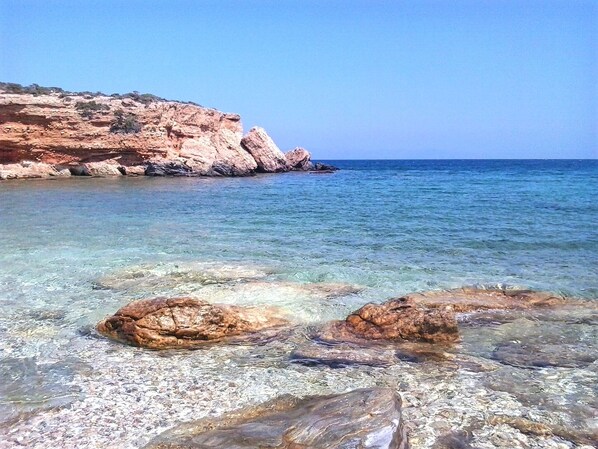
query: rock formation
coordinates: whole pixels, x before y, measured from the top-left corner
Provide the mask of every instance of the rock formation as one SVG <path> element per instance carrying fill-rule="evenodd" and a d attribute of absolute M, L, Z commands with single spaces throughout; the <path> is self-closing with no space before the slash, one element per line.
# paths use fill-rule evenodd
<path fill-rule="evenodd" d="M 420 306 L 407 298 L 391 299 L 383 304 L 367 304 L 351 314 L 344 320 L 329 323 L 322 331 L 320 338 L 326 341 L 346 341 L 373 340 L 396 341 L 452 342 L 458 339 L 458 328 L 455 313 L 447 308 L 437 308 L 433 309 Z"/>
<path fill-rule="evenodd" d="M 145 449 L 180 449 L 184 448 L 207 449 L 219 448 L 240 449 L 270 448 L 285 449 L 331 448 L 346 449 L 354 448 L 373 449 L 408 449 L 408 443 L 401 413 L 401 399 L 392 389 L 372 388 L 352 391 L 344 394 L 300 399 L 287 395 L 258 406 L 230 413 L 220 418 L 205 418 L 194 423 L 184 424 L 165 432 L 147 445 Z"/>
<path fill-rule="evenodd" d="M 298 147 L 286 153 L 285 156 L 287 163 L 291 170 L 304 171 L 309 170 L 313 170 L 315 167 L 311 161 L 311 157 L 309 152 L 303 148 Z"/>
<path fill-rule="evenodd" d="M 259 172 L 277 172 L 315 169 L 306 150 L 292 152 L 289 161 L 262 128 L 252 128 L 244 138 L 240 115 L 221 112 L 188 103 L 168 101 L 146 94 L 107 95 L 84 93 L 70 93 L 52 88 L 33 89 L 0 82 L 0 179 L 23 178 L 44 178 L 73 175 L 90 176 L 150 175 L 157 176 L 244 176 Z"/>
<path fill-rule="evenodd" d="M 210 343 L 225 341 L 230 342 L 257 341 L 274 336 L 288 323 L 277 309 L 265 307 L 240 307 L 228 305 L 209 304 L 208 302 L 190 298 L 157 298 L 135 301 L 121 308 L 112 316 L 100 322 L 95 329 L 102 334 L 112 339 L 133 345 L 154 349 L 190 349 Z"/>
<path fill-rule="evenodd" d="M 288 171 L 289 169 L 285 156 L 276 145 L 263 128 L 257 127 L 253 127 L 241 140 L 241 146 L 255 159 L 258 171 L 268 173 Z"/>
<path fill-rule="evenodd" d="M 546 307 L 551 307 L 556 305 L 571 304 L 575 302 L 547 292 L 516 289 L 504 289 L 498 288 L 486 289 L 471 287 L 464 287 L 459 289 L 411 293 L 403 297 L 420 305 L 431 308 L 450 307 L 456 312 L 468 312 L 486 310 L 516 310 Z"/>

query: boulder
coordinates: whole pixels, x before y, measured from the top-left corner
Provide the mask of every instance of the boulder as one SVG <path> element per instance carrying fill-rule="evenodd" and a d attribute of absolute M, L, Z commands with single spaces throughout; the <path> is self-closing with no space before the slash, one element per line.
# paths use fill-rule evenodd
<path fill-rule="evenodd" d="M 253 127 L 241 140 L 241 145 L 255 160 L 257 164 L 257 170 L 261 172 L 271 173 L 276 172 L 283 172 L 289 170 L 285 156 L 266 132 L 263 128 L 257 127 Z"/>
<path fill-rule="evenodd" d="M 285 156 L 287 163 L 288 167 L 292 170 L 299 171 L 308 171 L 314 169 L 314 165 L 311 161 L 311 155 L 308 151 L 300 147 L 298 147 L 286 153 Z"/>
<path fill-rule="evenodd" d="M 89 176 L 102 177 L 123 176 L 124 169 L 116 161 L 112 160 L 106 160 L 108 161 L 91 162 L 83 164 L 84 175 Z"/>
<path fill-rule="evenodd" d="M 253 449 L 257 448 L 286 449 L 322 449 L 326 448 L 347 449 L 408 449 L 408 443 L 401 413 L 401 399 L 394 390 L 382 388 L 359 389 L 341 394 L 300 399 L 287 395 L 258 406 L 230 413 L 220 418 L 208 418 L 179 426 L 160 435 L 147 445 L 145 449 L 222 449 Z"/>
<path fill-rule="evenodd" d="M 0 180 L 26 178 L 40 178 L 63 177 L 67 177 L 71 175 L 68 169 L 60 168 L 55 168 L 53 165 L 45 163 L 28 161 L 20 161 L 22 162 L 11 164 L 0 164 Z"/>
<path fill-rule="evenodd" d="M 128 176 L 141 176 L 145 175 L 146 166 L 142 165 L 136 165 L 132 166 L 125 166 L 121 168 L 124 170 L 124 174 Z"/>
<path fill-rule="evenodd" d="M 371 340 L 398 341 L 453 342 L 459 339 L 458 328 L 455 313 L 448 308 L 425 308 L 406 298 L 391 299 L 383 304 L 370 303 L 349 315 L 345 320 L 331 322 L 323 328 L 320 338 L 325 341 L 366 341 Z"/>
<path fill-rule="evenodd" d="M 96 328 L 99 333 L 112 339 L 132 345 L 153 349 L 192 349 L 206 344 L 224 341 L 229 342 L 258 341 L 270 338 L 278 333 L 288 322 L 278 309 L 266 307 L 241 307 L 229 305 L 211 304 L 205 301 L 191 298 L 157 298 L 135 301 L 121 308 L 112 316 L 100 322 Z"/>
<path fill-rule="evenodd" d="M 469 312 L 494 309 L 499 310 L 516 310 L 555 306 L 564 304 L 568 302 L 564 297 L 546 292 L 528 290 L 495 288 L 489 289 L 470 287 L 464 287 L 458 289 L 407 294 L 404 298 L 422 306 L 433 308 L 451 307 L 455 312 Z"/>

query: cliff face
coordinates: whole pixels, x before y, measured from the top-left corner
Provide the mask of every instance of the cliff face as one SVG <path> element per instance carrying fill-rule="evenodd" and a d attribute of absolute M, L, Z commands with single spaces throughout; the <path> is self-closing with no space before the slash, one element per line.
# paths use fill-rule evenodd
<path fill-rule="evenodd" d="M 306 168 L 289 161 L 261 128 L 254 128 L 244 138 L 240 116 L 185 103 L 166 101 L 92 95 L 52 93 L 38 95 L 17 93 L 0 90 L 0 178 L 63 176 L 71 174 L 88 175 L 147 174 L 160 175 L 243 176 L 257 172 L 286 171 Z M 307 169 L 314 168 L 310 162 Z"/>

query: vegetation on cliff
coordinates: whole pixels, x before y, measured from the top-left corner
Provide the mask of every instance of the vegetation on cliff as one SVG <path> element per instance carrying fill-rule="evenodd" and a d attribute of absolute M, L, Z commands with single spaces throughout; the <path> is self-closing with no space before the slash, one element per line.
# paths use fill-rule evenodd
<path fill-rule="evenodd" d="M 26 86 L 17 83 L 5 82 L 0 82 L 0 91 L 13 94 L 30 94 L 36 96 L 54 94 L 60 94 L 61 98 L 72 96 L 83 96 L 88 99 L 90 99 L 101 96 L 107 96 L 118 99 L 129 99 L 147 105 L 154 102 L 175 101 L 186 104 L 192 104 L 198 106 L 202 106 L 192 101 L 186 101 L 170 100 L 152 94 L 135 91 L 123 94 L 114 93 L 110 95 L 97 91 L 96 92 L 86 91 L 77 92 L 73 91 L 68 91 L 58 87 L 45 87 L 34 83 L 30 85 Z"/>

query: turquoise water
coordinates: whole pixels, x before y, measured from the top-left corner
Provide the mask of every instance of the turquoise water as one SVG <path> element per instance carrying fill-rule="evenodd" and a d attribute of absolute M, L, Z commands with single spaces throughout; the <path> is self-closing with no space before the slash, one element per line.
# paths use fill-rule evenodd
<path fill-rule="evenodd" d="M 343 170 L 331 175 L 296 173 L 225 179 L 177 178 L 70 179 L 46 181 L 16 181 L 0 183 L 0 356 L 8 374 L 1 379 L 0 396 L 12 418 L 3 425 L 9 448 L 35 419 L 60 422 L 90 396 L 90 386 L 108 382 L 98 377 L 98 366 L 110 365 L 137 355 L 140 367 L 160 367 L 162 356 L 96 339 L 88 330 L 100 319 L 131 300 L 150 296 L 188 294 L 234 304 L 279 304 L 304 325 L 342 317 L 368 301 L 379 301 L 407 292 L 458 287 L 471 284 L 520 286 L 598 300 L 598 161 L 332 161 Z M 329 299 L 301 290 L 302 286 L 321 283 L 348 285 L 360 290 Z M 303 368 L 286 368 L 272 387 L 262 385 L 253 390 L 252 402 L 289 390 L 283 379 Z M 215 382 L 231 349 L 222 348 L 216 357 L 205 360 L 206 378 Z M 25 442 L 31 447 L 40 447 L 50 431 L 58 431 L 49 425 Z M 103 442 L 99 429 L 109 424 L 99 421 L 86 431 L 91 441 Z M 341 376 L 318 369 L 300 374 L 318 384 L 322 376 Z M 11 398 L 15 391 L 32 404 L 16 409 Z M 364 385 L 378 375 L 368 371 L 354 371 Z M 69 448 L 68 435 L 61 433 L 56 438 Z M 122 447 L 139 447 L 134 435 Z M 126 371 L 143 385 L 141 372 Z M 205 411 L 219 410 L 208 397 Z M 232 285 L 218 281 L 223 277 L 234 279 Z M 71 408 L 60 408 L 66 396 Z M 123 387 L 112 377 L 114 390 Z M 244 284 L 245 280 L 258 278 L 260 282 Z M 328 387 L 345 381 L 338 377 Z"/>

